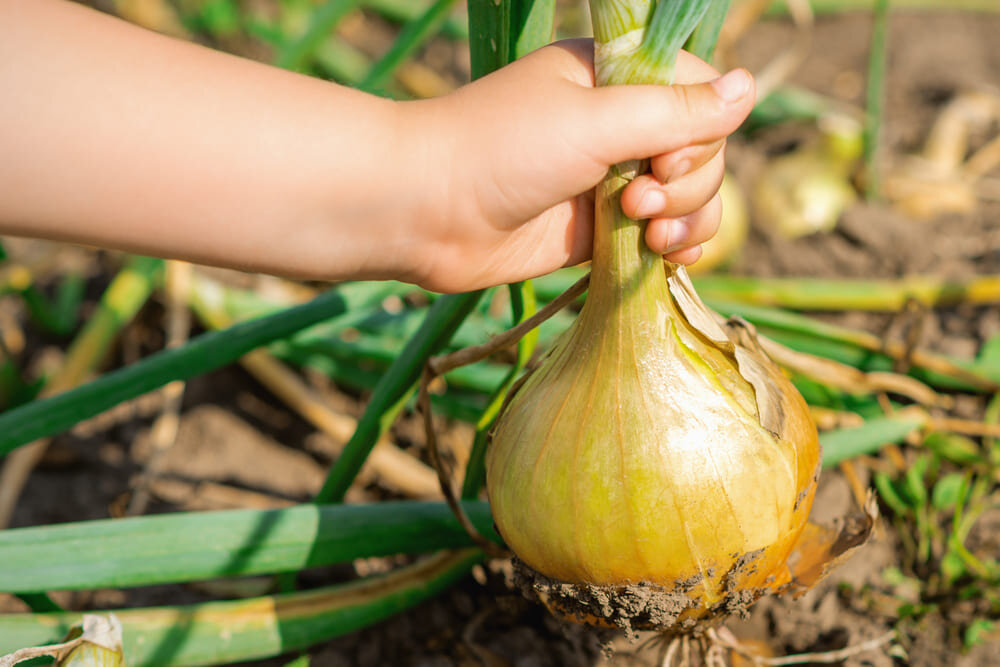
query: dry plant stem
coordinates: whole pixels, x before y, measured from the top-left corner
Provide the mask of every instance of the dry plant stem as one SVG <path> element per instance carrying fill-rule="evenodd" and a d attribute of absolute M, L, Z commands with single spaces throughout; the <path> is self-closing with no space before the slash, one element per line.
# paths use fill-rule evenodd
<path fill-rule="evenodd" d="M 495 610 L 490 607 L 486 607 L 478 611 L 466 625 L 462 632 L 461 637 L 462 641 L 473 653 L 477 659 L 482 665 L 487 666 L 506 663 L 499 660 L 498 656 L 477 641 L 475 637 L 484 622 Z"/>
<path fill-rule="evenodd" d="M 0 471 L 0 530 L 8 527 L 20 495 L 31 473 L 44 456 L 50 441 L 48 437 L 28 444 L 11 452 L 3 459 Z M 63 376 L 60 374 L 40 393 L 40 397 L 56 394 L 71 387 L 73 383 L 60 381 Z"/>
<path fill-rule="evenodd" d="M 258 509 L 265 510 L 288 507 L 295 504 L 288 499 L 265 493 L 243 489 L 220 483 L 204 481 L 193 482 L 166 475 L 162 475 L 150 482 L 151 493 L 158 498 L 175 505 L 182 511 L 195 511 L 229 509 Z"/>
<path fill-rule="evenodd" d="M 815 663 L 829 664 L 843 661 L 849 658 L 878 648 L 892 641 L 896 634 L 894 630 L 885 633 L 873 639 L 842 649 L 833 651 L 798 654 L 774 658 L 770 658 L 758 656 L 746 650 L 730 632 L 723 629 L 719 631 L 709 630 L 708 635 L 711 641 L 715 642 L 749 660 L 755 665 L 776 666 Z"/>
<path fill-rule="evenodd" d="M 45 646 L 24 648 L 9 654 L 0 657 L 0 667 L 13 667 L 20 662 L 34 658 L 49 657 L 59 657 L 64 655 L 69 651 L 80 645 L 84 640 L 79 637 L 70 641 L 58 644 L 54 644 Z"/>
<path fill-rule="evenodd" d="M 77 333 L 59 368 L 39 393 L 38 398 L 50 397 L 77 386 L 92 372 L 106 351 L 110 317 L 102 317 L 100 311 Z M 9 453 L 0 463 L 0 531 L 8 526 L 21 493 L 33 469 L 42 460 L 51 438 L 42 438 Z M 139 270 L 140 264 L 136 264 L 132 269 L 126 268 L 121 270 L 102 297 L 109 310 L 118 310 L 115 317 L 120 320 L 123 314 L 119 309 L 131 311 L 143 305 L 153 284 L 147 281 L 150 264 Z M 118 334 L 118 326 L 125 323 L 120 322 L 114 326 L 114 335 Z"/>
<path fill-rule="evenodd" d="M 999 164 L 1000 164 L 1000 136 L 997 136 L 981 148 L 967 160 L 962 169 L 963 176 L 974 181 L 980 178 Z"/>
<path fill-rule="evenodd" d="M 913 353 L 919 347 L 925 328 L 929 311 L 927 307 L 914 299 L 910 298 L 906 302 L 904 306 L 889 325 L 889 331 L 897 327 L 902 329 L 901 335 L 902 341 L 902 354 L 894 360 L 893 370 L 898 373 L 907 373 L 913 365 Z M 890 338 L 887 332 L 885 339 Z"/>
<path fill-rule="evenodd" d="M 716 45 L 716 59 L 723 70 L 731 69 L 736 60 L 734 52 L 736 42 L 754 25 L 760 20 L 768 7 L 772 4 L 772 0 L 744 0 L 743 2 L 733 3 L 727 14 L 726 19 L 720 32 L 718 41 Z"/>
<path fill-rule="evenodd" d="M 332 410 L 326 402 L 295 373 L 263 349 L 257 349 L 240 358 L 240 363 L 247 371 L 296 412 L 336 442 L 343 443 L 349 439 L 358 423 L 353 418 Z M 430 468 L 383 438 L 374 447 L 365 465 L 388 488 L 414 498 L 428 499 L 440 497 L 436 476 Z"/>
<path fill-rule="evenodd" d="M 723 648 L 715 644 L 706 641 L 707 645 L 706 656 L 707 667 L 727 667 L 726 655 Z"/>
<path fill-rule="evenodd" d="M 824 431 L 842 428 L 848 428 L 857 427 L 863 425 L 865 421 L 863 417 L 854 412 L 837 410 L 820 406 L 809 405 L 810 413 L 819 431 Z"/>
<path fill-rule="evenodd" d="M 990 392 L 1000 391 L 1000 384 L 982 376 L 968 371 L 958 366 L 949 360 L 934 353 L 919 349 L 906 350 L 904 345 L 887 341 L 883 343 L 878 343 L 873 347 L 862 345 L 867 349 L 881 352 L 894 359 L 908 358 L 914 365 L 918 365 L 923 369 L 935 372 L 961 380 L 981 391 Z M 873 337 L 875 341 L 879 341 L 877 337 Z"/>
<path fill-rule="evenodd" d="M 177 38 L 191 40 L 192 36 L 186 29 L 171 4 L 165 0 L 114 0 L 113 4 L 116 11 L 120 17 L 149 29 Z"/>
<path fill-rule="evenodd" d="M 0 530 L 8 527 L 10 522 L 21 491 L 24 487 L 30 474 L 43 457 L 50 439 L 42 439 L 24 446 L 7 455 L 0 470 Z"/>
<path fill-rule="evenodd" d="M 425 368 L 418 391 L 418 408 L 423 416 L 427 449 L 438 478 L 439 485 L 447 503 L 460 524 L 475 544 L 488 555 L 495 558 L 509 558 L 512 554 L 481 535 L 472 523 L 461 506 L 453 485 L 450 473 L 446 468 L 441 458 L 433 422 L 429 390 L 429 386 L 434 377 L 429 368 Z"/>
<path fill-rule="evenodd" d="M 865 485 L 862 483 L 854 461 L 850 460 L 844 460 L 839 465 L 840 470 L 845 477 L 851 490 L 853 496 L 859 508 L 864 508 L 866 503 L 866 499 L 868 492 Z"/>
<path fill-rule="evenodd" d="M 952 401 L 950 397 L 938 394 L 925 384 L 913 378 L 896 373 L 880 372 L 864 372 L 845 364 L 794 350 L 758 334 L 761 345 L 770 357 L 779 365 L 827 384 L 852 393 L 871 393 L 879 391 L 889 392 L 908 397 L 920 404 L 937 407 L 949 407 Z"/>
<path fill-rule="evenodd" d="M 883 453 L 885 453 L 894 469 L 896 473 L 901 473 L 907 469 L 906 459 L 899 447 L 893 443 L 889 443 L 882 448 Z"/>
<path fill-rule="evenodd" d="M 790 45 L 755 75 L 758 101 L 764 99 L 788 79 L 802 63 L 808 55 L 811 49 L 814 23 L 814 16 L 808 0 L 784 0 L 796 29 L 795 36 Z"/>
<path fill-rule="evenodd" d="M 990 437 L 995 438 L 1000 437 L 1000 424 L 993 424 L 971 420 L 967 420 L 954 418 L 931 418 L 927 424 L 927 428 L 931 430 L 945 431 L 964 435 L 973 436 Z"/>
<path fill-rule="evenodd" d="M 165 455 L 174 446 L 179 428 L 179 417 L 185 386 L 184 381 L 175 381 L 165 385 L 161 391 L 164 400 L 161 413 L 152 426 L 150 435 L 151 453 L 145 469 L 134 484 L 132 494 L 125 512 L 126 517 L 144 514 L 151 498 L 149 486 L 160 472 Z M 167 334 L 166 349 L 176 348 L 184 344 L 189 336 L 192 315 L 187 305 L 189 292 L 191 287 L 192 267 L 189 263 L 175 260 L 166 264 L 165 288 L 167 305 Z"/>
<path fill-rule="evenodd" d="M 661 663 L 661 667 L 670 667 L 680 647 L 680 641 L 678 637 L 666 644 Z"/>
<path fill-rule="evenodd" d="M 452 483 L 451 476 L 441 459 L 432 418 L 429 387 L 435 378 L 453 369 L 480 361 L 500 350 L 517 343 L 522 337 L 571 303 L 586 291 L 590 278 L 589 274 L 579 280 L 562 294 L 526 320 L 481 345 L 468 347 L 448 354 L 430 358 L 421 379 L 418 395 L 418 408 L 423 415 L 428 451 L 437 474 L 441 492 L 458 520 L 474 542 L 488 554 L 498 558 L 510 557 L 510 551 L 501 548 L 481 535 L 475 528 L 460 505 Z M 517 390 L 515 386 L 508 395 Z"/>
<path fill-rule="evenodd" d="M 9 369 L 23 386 L 30 383 L 17 361 L 25 346 L 26 340 L 20 325 L 10 312 L 0 309 L 0 362 L 10 362 Z"/>
<path fill-rule="evenodd" d="M 919 406 L 909 406 L 899 409 L 892 406 L 886 394 L 879 394 L 878 399 L 884 413 L 889 416 L 911 417 L 922 421 L 922 430 L 927 431 L 942 431 L 977 437 L 1000 437 L 1000 425 L 981 421 L 947 417 L 937 418 L 931 416 Z M 895 445 L 886 445 L 883 451 L 888 454 L 890 458 L 897 457 L 897 463 L 899 470 L 905 470 L 906 466 L 902 455 Z M 909 444 L 919 444 L 919 431 L 914 431 L 912 435 L 917 439 Z"/>
<path fill-rule="evenodd" d="M 0 311 L 0 356 L 0 360 L 14 362 L 23 350 L 26 342 L 22 331 L 18 323 L 9 311 Z M 19 368 L 16 372 L 20 373 Z"/>
<path fill-rule="evenodd" d="M 981 178 L 978 184 L 977 194 L 982 199 L 990 201 L 1000 201 L 1000 179 L 988 178 Z"/>
<path fill-rule="evenodd" d="M 428 362 L 429 369 L 435 377 L 461 366 L 472 364 L 487 358 L 494 353 L 518 342 L 522 337 L 571 303 L 586 291 L 591 275 L 587 274 L 563 293 L 532 316 L 516 326 L 500 334 L 482 345 L 467 347 L 449 354 L 431 358 Z"/>
<path fill-rule="evenodd" d="M 294 410 L 341 446 L 349 440 L 357 427 L 357 421 L 350 416 L 334 411 L 318 393 L 310 387 L 295 373 L 264 349 L 257 349 L 243 356 L 239 362 L 249 373 Z M 435 473 L 420 461 L 401 450 L 383 436 L 376 444 L 366 461 L 363 470 L 373 472 L 387 488 L 417 499 L 436 499 L 441 497 Z M 219 311 L 207 309 L 199 314 L 209 328 L 220 329 L 233 325 L 230 318 Z M 210 282 L 199 275 L 199 280 Z"/>

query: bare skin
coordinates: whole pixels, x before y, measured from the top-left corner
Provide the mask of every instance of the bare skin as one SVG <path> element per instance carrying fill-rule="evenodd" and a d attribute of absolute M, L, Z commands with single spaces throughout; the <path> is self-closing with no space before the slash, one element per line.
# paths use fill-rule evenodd
<path fill-rule="evenodd" d="M 610 165 L 627 159 L 652 158 L 652 173 L 638 178 L 622 193 L 623 210 L 634 218 L 650 218 L 645 240 L 652 249 L 684 264 L 694 261 L 719 224 L 724 138 L 739 125 L 753 106 L 753 81 L 743 69 L 723 76 L 695 57 L 683 53 L 676 74 L 682 85 L 594 88 L 590 40 L 571 40 L 546 47 L 493 74 L 438 99 L 398 103 L 151 33 L 64 0 L 0 0 L 0 233 L 54 239 L 314 280 L 399 279 L 441 292 L 465 291 L 537 276 L 590 257 L 592 233 L 592 190 Z"/>

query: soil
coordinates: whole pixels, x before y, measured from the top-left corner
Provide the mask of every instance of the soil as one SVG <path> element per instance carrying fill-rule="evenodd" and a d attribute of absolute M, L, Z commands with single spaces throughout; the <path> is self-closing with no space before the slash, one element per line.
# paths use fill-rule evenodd
<path fill-rule="evenodd" d="M 592 630 L 560 621 L 513 589 L 510 563 L 494 561 L 432 601 L 361 632 L 329 642 L 310 651 L 314 666 L 412 665 L 424 667 L 458 665 L 538 667 L 547 666 L 656 665 L 662 648 L 648 632 L 630 641 L 621 632 Z M 192 380 L 186 389 L 177 444 L 163 462 L 163 478 L 153 489 L 152 512 L 234 507 L 274 507 L 307 500 L 319 488 L 329 461 L 329 444 L 236 366 Z M 888 204 L 856 204 L 847 211 L 834 231 L 792 241 L 776 239 L 755 228 L 733 273 L 758 276 L 893 277 L 920 273 L 956 278 L 1000 272 L 1000 200 L 982 199 L 972 210 L 923 220 L 911 218 Z M 883 162 L 888 169 L 919 148 L 947 101 L 968 90 L 1000 91 L 1000 15 L 896 12 L 891 20 Z M 161 403 L 156 395 L 132 402 L 59 438 L 26 488 L 12 525 L 23 526 L 101 518 L 120 512 L 132 481 L 149 455 L 149 426 Z M 899 561 L 899 544 L 890 526 L 881 524 L 872 541 L 821 584 L 800 598 L 763 598 L 747 618 L 729 623 L 730 630 L 776 655 L 838 649 L 878 637 L 893 626 L 895 613 L 876 601 L 892 589 L 882 574 Z M 853 104 L 862 103 L 871 20 L 864 13 L 819 18 L 810 55 L 792 79 L 795 83 Z M 987 643 L 963 654 L 948 621 L 930 616 L 906 633 L 905 654 L 874 650 L 842 661 L 843 665 L 881 667 L 895 665 L 981 667 L 1000 664 L 1000 642 Z M 922 346 L 971 358 L 984 341 L 1000 333 L 997 306 L 962 306 L 923 313 Z M 750 184 L 765 160 L 809 139 L 814 129 L 804 124 L 732 139 L 729 162 L 743 184 Z M 210 599 L 217 591 L 190 586 L 58 595 L 58 601 L 74 609 L 174 603 Z M 738 61 L 756 70 L 792 39 L 789 23 L 775 20 L 756 25 L 738 44 Z M 127 332 L 110 365 L 125 363 L 162 346 L 162 309 L 151 305 Z M 849 485 L 837 472 L 825 472 L 821 479 L 814 512 L 819 520 L 843 516 L 856 507 Z M 302 585 L 315 585 L 389 567 L 389 561 L 371 560 L 302 575 Z M 899 318 L 880 314 L 850 313 L 827 317 L 850 326 L 891 335 Z M 996 551 L 1000 513 L 986 515 L 972 538 Z M 39 335 L 28 343 L 37 365 L 58 351 L 66 341 Z M 421 436 L 413 421 L 405 418 L 396 428 L 397 439 L 419 449 Z M 358 414 L 365 397 L 329 390 L 342 409 Z M 374 484 L 353 488 L 350 500 L 373 500 L 387 495 Z M 21 602 L 0 594 L 0 612 L 24 611 Z M 103 287 L 99 264 L 89 286 L 96 294 Z M 288 656 L 251 664 L 274 666 L 288 663 Z M 981 414 L 982 405 L 973 401 L 967 411 Z M 464 438 L 468 428 L 455 425 L 455 432 Z"/>

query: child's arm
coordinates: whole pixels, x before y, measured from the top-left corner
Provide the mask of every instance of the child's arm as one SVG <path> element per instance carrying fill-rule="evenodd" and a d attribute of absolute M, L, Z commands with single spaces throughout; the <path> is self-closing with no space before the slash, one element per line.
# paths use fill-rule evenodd
<path fill-rule="evenodd" d="M 63 0 L 0 0 L 0 229 L 0 233 L 52 238 L 292 276 L 327 279 L 397 278 L 442 291 L 459 291 L 536 276 L 589 256 L 592 215 L 583 196 L 615 161 L 652 155 L 655 177 L 641 177 L 627 189 L 622 202 L 628 214 L 655 218 L 646 235 L 652 248 L 689 262 L 698 250 L 683 250 L 709 238 L 718 222 L 717 190 L 722 170 L 721 143 L 752 107 L 752 83 L 743 72 L 722 79 L 739 92 L 732 103 L 719 98 L 720 84 L 593 90 L 588 41 L 549 46 L 514 65 L 443 98 L 421 102 L 393 102 L 154 34 Z M 681 61 L 678 75 L 692 81 L 713 78 L 715 71 L 689 56 Z M 655 191 L 667 195 L 658 202 L 647 198 L 642 211 L 638 200 Z"/>

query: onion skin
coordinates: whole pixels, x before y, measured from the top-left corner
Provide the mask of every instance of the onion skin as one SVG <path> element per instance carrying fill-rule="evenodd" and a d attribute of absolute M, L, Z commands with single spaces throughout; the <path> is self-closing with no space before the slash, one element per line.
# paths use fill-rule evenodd
<path fill-rule="evenodd" d="M 640 165 L 619 165 L 599 189 L 594 261 L 590 292 L 582 313 L 509 403 L 497 425 L 487 457 L 487 486 L 495 522 L 505 541 L 523 562 L 546 577 L 567 583 L 606 587 L 646 584 L 686 597 L 686 610 L 678 619 L 688 621 L 725 614 L 737 597 L 751 603 L 775 581 L 788 579 L 785 563 L 806 522 L 815 489 L 820 453 L 816 429 L 804 400 L 776 366 L 754 347 L 754 339 L 718 344 L 691 323 L 673 293 L 660 257 L 644 249 L 640 224 L 622 215 L 616 195 Z M 755 359 L 757 382 L 751 383 L 732 352 L 738 348 Z M 779 421 L 763 426 L 760 414 L 766 404 Z"/>

